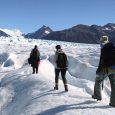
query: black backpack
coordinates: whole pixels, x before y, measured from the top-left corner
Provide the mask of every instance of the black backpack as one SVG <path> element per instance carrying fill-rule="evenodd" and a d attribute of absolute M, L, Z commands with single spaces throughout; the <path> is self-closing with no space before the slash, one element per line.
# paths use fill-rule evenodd
<path fill-rule="evenodd" d="M 56 63 L 57 61 L 57 66 L 60 68 L 67 68 L 68 67 L 68 63 L 66 54 L 64 53 L 58 53 L 58 57 Z"/>
<path fill-rule="evenodd" d="M 30 56 L 28 59 L 28 63 L 31 64 L 32 64 L 32 60 Z"/>

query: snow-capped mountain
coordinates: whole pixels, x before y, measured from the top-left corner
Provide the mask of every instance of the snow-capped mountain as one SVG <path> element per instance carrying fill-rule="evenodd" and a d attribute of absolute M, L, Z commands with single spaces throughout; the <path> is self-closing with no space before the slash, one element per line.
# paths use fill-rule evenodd
<path fill-rule="evenodd" d="M 103 31 L 104 29 L 107 30 L 114 30 L 115 28 L 115 24 L 111 23 L 109 23 L 103 26 Z"/>
<path fill-rule="evenodd" d="M 106 35 L 109 36 L 110 40 L 114 43 L 115 43 L 115 24 L 111 23 L 109 23 L 103 26 L 93 25 L 90 26 L 81 24 L 75 26 L 71 28 L 60 31 L 53 32 L 42 38 L 43 39 L 51 40 L 64 41 L 72 42 L 83 43 L 89 43 L 93 44 L 97 43 L 95 44 L 99 43 L 99 40 L 102 35 Z"/>
<path fill-rule="evenodd" d="M 10 35 L 6 34 L 4 31 L 0 30 L 0 37 L 10 37 Z"/>
<path fill-rule="evenodd" d="M 13 30 L 9 29 L 0 29 L 0 31 L 4 32 L 7 36 L 4 37 L 14 37 L 12 38 L 22 37 L 23 35 L 23 34 L 20 30 L 16 29 L 11 29 Z M 3 35 L 2 34 L 2 36 L 3 36 Z"/>
<path fill-rule="evenodd" d="M 36 31 L 32 33 L 28 33 L 28 34 L 24 36 L 27 38 L 41 39 L 41 38 L 46 36 L 52 32 L 54 31 L 49 27 L 44 25 L 42 27 Z"/>
<path fill-rule="evenodd" d="M 15 38 L 21 38 L 26 37 L 24 38 L 40 39 L 52 40 L 61 41 L 74 42 L 79 43 L 83 43 L 98 44 L 99 42 L 99 40 L 102 35 L 106 35 L 109 36 L 110 41 L 114 43 L 115 43 L 115 24 L 113 23 L 109 23 L 103 26 L 95 25 L 86 25 L 80 24 L 75 26 L 71 28 L 60 31 L 53 31 L 50 27 L 46 26 L 43 25 L 41 28 L 36 31 L 32 33 L 29 33 L 25 35 L 19 30 L 13 29 L 15 30 L 4 29 L 0 29 L 1 33 L 0 32 L 0 36 L 9 37 L 9 36 Z"/>

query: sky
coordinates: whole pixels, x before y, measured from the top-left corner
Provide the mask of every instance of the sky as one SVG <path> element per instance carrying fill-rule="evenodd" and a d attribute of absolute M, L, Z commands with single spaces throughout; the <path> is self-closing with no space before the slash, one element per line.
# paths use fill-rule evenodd
<path fill-rule="evenodd" d="M 114 13 L 115 9 L 114 4 L 115 4 L 115 0 L 0 0 L 0 28 L 14 29 L 18 29 L 22 31 L 24 33 L 29 33 L 33 32 L 37 30 L 42 26 L 44 25 L 48 26 L 55 31 L 61 30 L 73 27 L 74 26 L 80 24 L 93 25 L 91 24 L 104 25 L 108 23 L 114 23 L 115 21 L 115 17 Z"/>

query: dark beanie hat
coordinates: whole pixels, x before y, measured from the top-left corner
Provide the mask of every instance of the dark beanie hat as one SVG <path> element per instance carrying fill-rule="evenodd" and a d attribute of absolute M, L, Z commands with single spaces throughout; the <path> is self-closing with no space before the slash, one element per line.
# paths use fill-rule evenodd
<path fill-rule="evenodd" d="M 35 45 L 34 48 L 37 48 L 37 45 Z"/>
<path fill-rule="evenodd" d="M 56 48 L 57 49 L 61 49 L 61 46 L 60 45 L 56 45 L 55 49 Z"/>

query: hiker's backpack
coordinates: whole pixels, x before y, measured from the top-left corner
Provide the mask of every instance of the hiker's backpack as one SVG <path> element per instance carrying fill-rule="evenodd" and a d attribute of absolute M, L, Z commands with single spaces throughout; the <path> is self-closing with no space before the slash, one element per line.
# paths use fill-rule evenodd
<path fill-rule="evenodd" d="M 64 53 L 58 53 L 57 61 L 56 62 L 58 67 L 61 68 L 67 68 L 68 67 L 68 63 L 66 54 Z"/>
<path fill-rule="evenodd" d="M 115 46 L 113 44 L 109 43 L 105 45 L 102 51 L 102 54 L 104 59 L 104 63 L 105 63 L 107 67 L 115 65 Z"/>
<path fill-rule="evenodd" d="M 28 59 L 28 63 L 31 64 L 32 64 L 32 60 L 30 56 Z"/>

